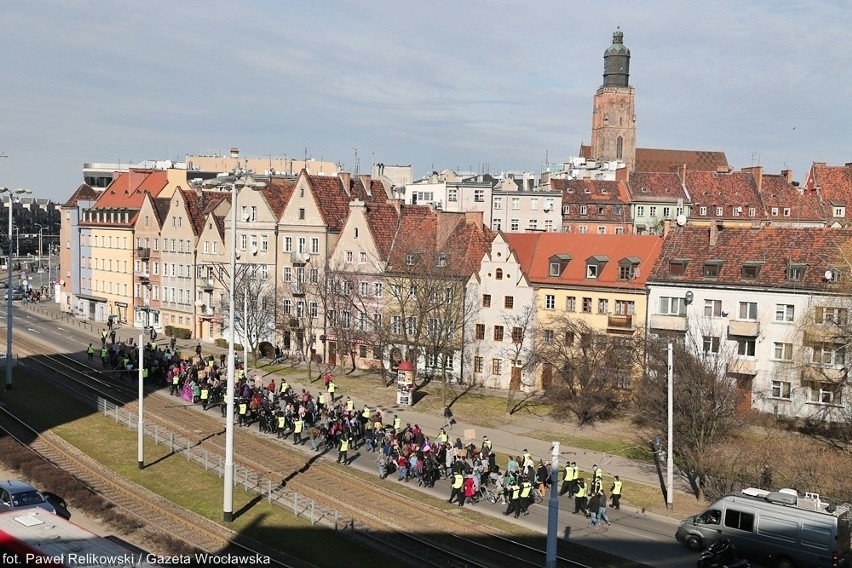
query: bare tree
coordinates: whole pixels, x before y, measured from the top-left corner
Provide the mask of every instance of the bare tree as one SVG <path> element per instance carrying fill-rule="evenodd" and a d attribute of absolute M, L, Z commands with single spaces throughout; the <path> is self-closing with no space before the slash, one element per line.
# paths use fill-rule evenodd
<path fill-rule="evenodd" d="M 613 336 L 593 329 L 583 322 L 562 314 L 548 321 L 547 328 L 539 330 L 536 343 L 536 359 L 542 365 L 543 373 L 552 376 L 551 384 L 546 390 L 547 397 L 553 403 L 555 415 L 572 416 L 580 426 L 612 418 L 622 413 L 629 402 L 630 386 L 640 360 L 639 344 L 633 337 Z"/>
<path fill-rule="evenodd" d="M 274 339 L 275 323 L 274 307 L 275 301 L 275 292 L 274 287 L 255 264 L 239 267 L 235 292 L 235 332 L 242 337 L 253 356 L 256 366 L 258 355 L 258 347 L 261 342 Z M 228 319 L 230 308 L 227 297 L 223 297 L 221 308 L 224 317 Z"/>
<path fill-rule="evenodd" d="M 527 305 L 518 313 L 504 313 L 502 320 L 505 328 L 511 332 L 511 343 L 503 348 L 501 355 L 512 363 L 506 411 L 509 416 L 517 411 L 524 404 L 525 400 L 516 403 L 515 398 L 516 394 L 535 386 L 535 375 L 530 376 L 529 371 L 536 368 L 538 360 L 534 346 L 534 338 L 536 309 L 534 305 Z M 478 298 L 478 295 L 472 296 Z"/>
<path fill-rule="evenodd" d="M 719 337 L 693 328 L 680 341 L 673 341 L 673 413 L 674 459 L 677 466 L 688 478 L 699 496 L 712 465 L 706 459 L 714 445 L 724 441 L 728 435 L 740 425 L 736 410 L 740 395 L 737 388 L 736 375 L 738 359 L 722 345 Z M 636 423 L 657 432 L 665 432 L 667 427 L 668 359 L 667 340 L 653 336 L 647 340 L 647 368 L 641 388 L 636 393 Z"/>

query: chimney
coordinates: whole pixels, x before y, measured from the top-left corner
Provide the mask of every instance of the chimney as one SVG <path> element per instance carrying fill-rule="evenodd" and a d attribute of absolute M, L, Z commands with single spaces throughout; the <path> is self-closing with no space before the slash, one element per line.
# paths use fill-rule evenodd
<path fill-rule="evenodd" d="M 629 177 L 629 168 L 625 167 L 621 167 L 621 168 L 616 169 L 615 181 L 620 182 L 627 182 Z"/>
<path fill-rule="evenodd" d="M 350 173 L 342 171 L 338 173 L 339 180 L 340 179 L 343 186 L 344 192 L 348 195 L 350 194 L 350 190 L 351 178 Z"/>
<path fill-rule="evenodd" d="M 762 191 L 762 166 L 757 166 L 742 168 L 742 172 L 749 173 L 754 177 L 758 192 Z"/>
<path fill-rule="evenodd" d="M 712 222 L 709 227 L 709 246 L 712 248 L 717 244 L 719 232 L 724 229 L 720 223 Z"/>
<path fill-rule="evenodd" d="M 667 235 L 668 235 L 671 230 L 671 220 L 666 218 L 663 222 L 663 230 L 662 235 L 664 239 Z"/>
<path fill-rule="evenodd" d="M 785 179 L 788 184 L 792 184 L 793 182 L 793 173 L 792 169 L 783 169 L 785 170 L 781 170 L 781 176 Z M 849 165 L 851 164 L 847 164 L 847 168 Z"/>
<path fill-rule="evenodd" d="M 452 212 L 437 211 L 434 213 L 437 217 L 437 225 L 436 246 L 440 248 L 444 247 L 447 240 L 453 232 L 460 221 L 464 218 L 464 214 Z"/>

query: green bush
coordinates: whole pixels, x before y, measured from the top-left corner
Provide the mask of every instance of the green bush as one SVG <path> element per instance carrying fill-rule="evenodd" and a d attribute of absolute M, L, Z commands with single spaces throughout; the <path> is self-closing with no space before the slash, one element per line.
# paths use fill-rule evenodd
<path fill-rule="evenodd" d="M 264 357 L 270 358 L 274 357 L 274 346 L 270 342 L 264 341 L 259 344 L 258 349 L 259 353 Z"/>
<path fill-rule="evenodd" d="M 189 339 L 193 336 L 191 330 L 168 325 L 164 327 L 166 336 L 173 336 L 178 339 Z"/>
<path fill-rule="evenodd" d="M 214 340 L 214 345 L 219 348 L 224 349 L 228 349 L 228 340 L 224 338 L 218 338 Z M 235 351 L 242 351 L 243 348 L 241 344 L 235 343 Z"/>

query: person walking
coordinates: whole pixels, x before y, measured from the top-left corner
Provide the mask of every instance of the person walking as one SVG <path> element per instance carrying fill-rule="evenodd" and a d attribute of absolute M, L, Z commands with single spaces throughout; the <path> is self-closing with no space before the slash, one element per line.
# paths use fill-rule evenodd
<path fill-rule="evenodd" d="M 335 400 L 336 385 L 335 384 L 332 380 L 330 380 L 327 387 L 327 391 L 330 399 L 330 402 L 333 404 Z"/>
<path fill-rule="evenodd" d="M 575 499 L 575 506 L 573 514 L 577 514 L 582 511 L 584 515 L 588 515 L 587 506 L 587 489 L 584 478 L 579 478 L 577 484 L 577 490 L 574 497 Z"/>
<path fill-rule="evenodd" d="M 620 500 L 623 488 L 623 484 L 620 480 L 619 475 L 614 476 L 614 481 L 611 489 L 612 507 L 617 510 L 621 509 L 620 508 Z"/>
<path fill-rule="evenodd" d="M 528 508 L 532 500 L 532 491 L 533 485 L 529 480 L 525 479 L 521 484 L 521 489 L 519 495 L 518 508 L 515 514 L 516 519 L 521 513 L 528 516 Z"/>
<path fill-rule="evenodd" d="M 601 497 L 599 492 L 595 492 L 589 500 L 588 505 L 588 511 L 589 527 L 596 527 L 598 520 L 598 511 L 600 507 L 600 501 Z"/>
<path fill-rule="evenodd" d="M 343 465 L 348 465 L 348 452 L 350 445 L 350 440 L 345 434 L 342 435 L 339 443 L 337 463 L 343 463 Z"/>
<path fill-rule="evenodd" d="M 464 505 L 464 495 L 463 491 L 464 483 L 464 476 L 459 472 L 455 472 L 453 476 L 452 488 L 450 498 L 448 499 L 448 503 L 458 502 L 459 507 Z"/>
<path fill-rule="evenodd" d="M 296 415 L 295 419 L 293 423 L 293 441 L 294 445 L 301 445 L 303 442 L 302 438 L 302 434 L 304 426 L 304 421 L 300 415 Z"/>
<path fill-rule="evenodd" d="M 513 513 L 515 518 L 518 518 L 520 511 L 520 496 L 521 488 L 516 479 L 514 477 L 507 487 L 507 494 L 509 501 L 508 509 L 502 515 L 507 516 Z"/>
<path fill-rule="evenodd" d="M 607 500 L 604 492 L 600 490 L 599 495 L 599 500 L 597 513 L 597 517 L 598 523 L 605 522 L 607 526 L 611 526 L 610 520 L 606 512 L 606 504 Z"/>
<path fill-rule="evenodd" d="M 92 343 L 90 342 L 87 348 L 87 351 L 88 361 L 93 361 L 94 353 L 95 351 Z"/>

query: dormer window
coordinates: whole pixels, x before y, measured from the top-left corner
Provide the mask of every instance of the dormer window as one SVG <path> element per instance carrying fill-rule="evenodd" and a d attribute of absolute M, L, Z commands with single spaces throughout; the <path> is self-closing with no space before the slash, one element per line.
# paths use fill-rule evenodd
<path fill-rule="evenodd" d="M 716 207 L 716 216 L 722 216 L 723 214 L 723 208 L 721 207 Z"/>
<path fill-rule="evenodd" d="M 568 263 L 572 258 L 569 254 L 553 255 L 549 259 L 549 276 L 553 277 L 557 277 L 561 275 Z"/>
<path fill-rule="evenodd" d="M 605 265 L 610 259 L 604 255 L 590 256 L 586 261 L 586 279 L 598 279 Z"/>
<path fill-rule="evenodd" d="M 705 206 L 700 206 L 699 209 L 699 214 L 702 216 L 706 216 L 707 214 L 707 207 Z"/>
<path fill-rule="evenodd" d="M 799 282 L 803 280 L 806 265 L 802 264 L 796 264 L 792 263 L 788 265 L 787 272 L 787 280 L 790 282 Z"/>
<path fill-rule="evenodd" d="M 413 254 L 410 254 L 406 255 L 406 265 L 409 266 L 413 266 L 414 264 L 415 258 Z"/>
<path fill-rule="evenodd" d="M 747 263 L 742 266 L 741 275 L 742 279 L 751 280 L 757 280 L 761 267 L 761 263 Z"/>
<path fill-rule="evenodd" d="M 436 262 L 436 267 L 441 268 L 443 268 L 447 266 L 447 261 L 448 257 L 447 253 L 443 252 L 442 252 L 437 255 Z"/>
<path fill-rule="evenodd" d="M 638 268 L 640 261 L 639 257 L 627 257 L 619 260 L 618 275 L 618 281 L 627 281 L 632 279 L 637 276 L 639 271 Z"/>
<path fill-rule="evenodd" d="M 579 214 L 582 215 L 586 215 L 588 210 L 587 206 L 585 205 L 580 205 L 579 208 Z"/>
<path fill-rule="evenodd" d="M 712 260 L 704 263 L 703 267 L 702 274 L 704 278 L 718 278 L 723 262 L 722 260 Z"/>
<path fill-rule="evenodd" d="M 780 209 L 776 207 L 772 207 L 771 210 L 771 215 L 774 216 L 778 216 L 779 210 Z"/>
<path fill-rule="evenodd" d="M 688 262 L 686 259 L 674 259 L 669 262 L 669 271 L 671 276 L 684 276 Z"/>
<path fill-rule="evenodd" d="M 790 217 L 791 215 L 791 208 L 788 207 L 783 209 L 783 215 L 786 217 Z"/>
<path fill-rule="evenodd" d="M 834 206 L 833 209 L 833 216 L 836 218 L 844 218 L 845 216 L 845 207 L 843 206 Z"/>

